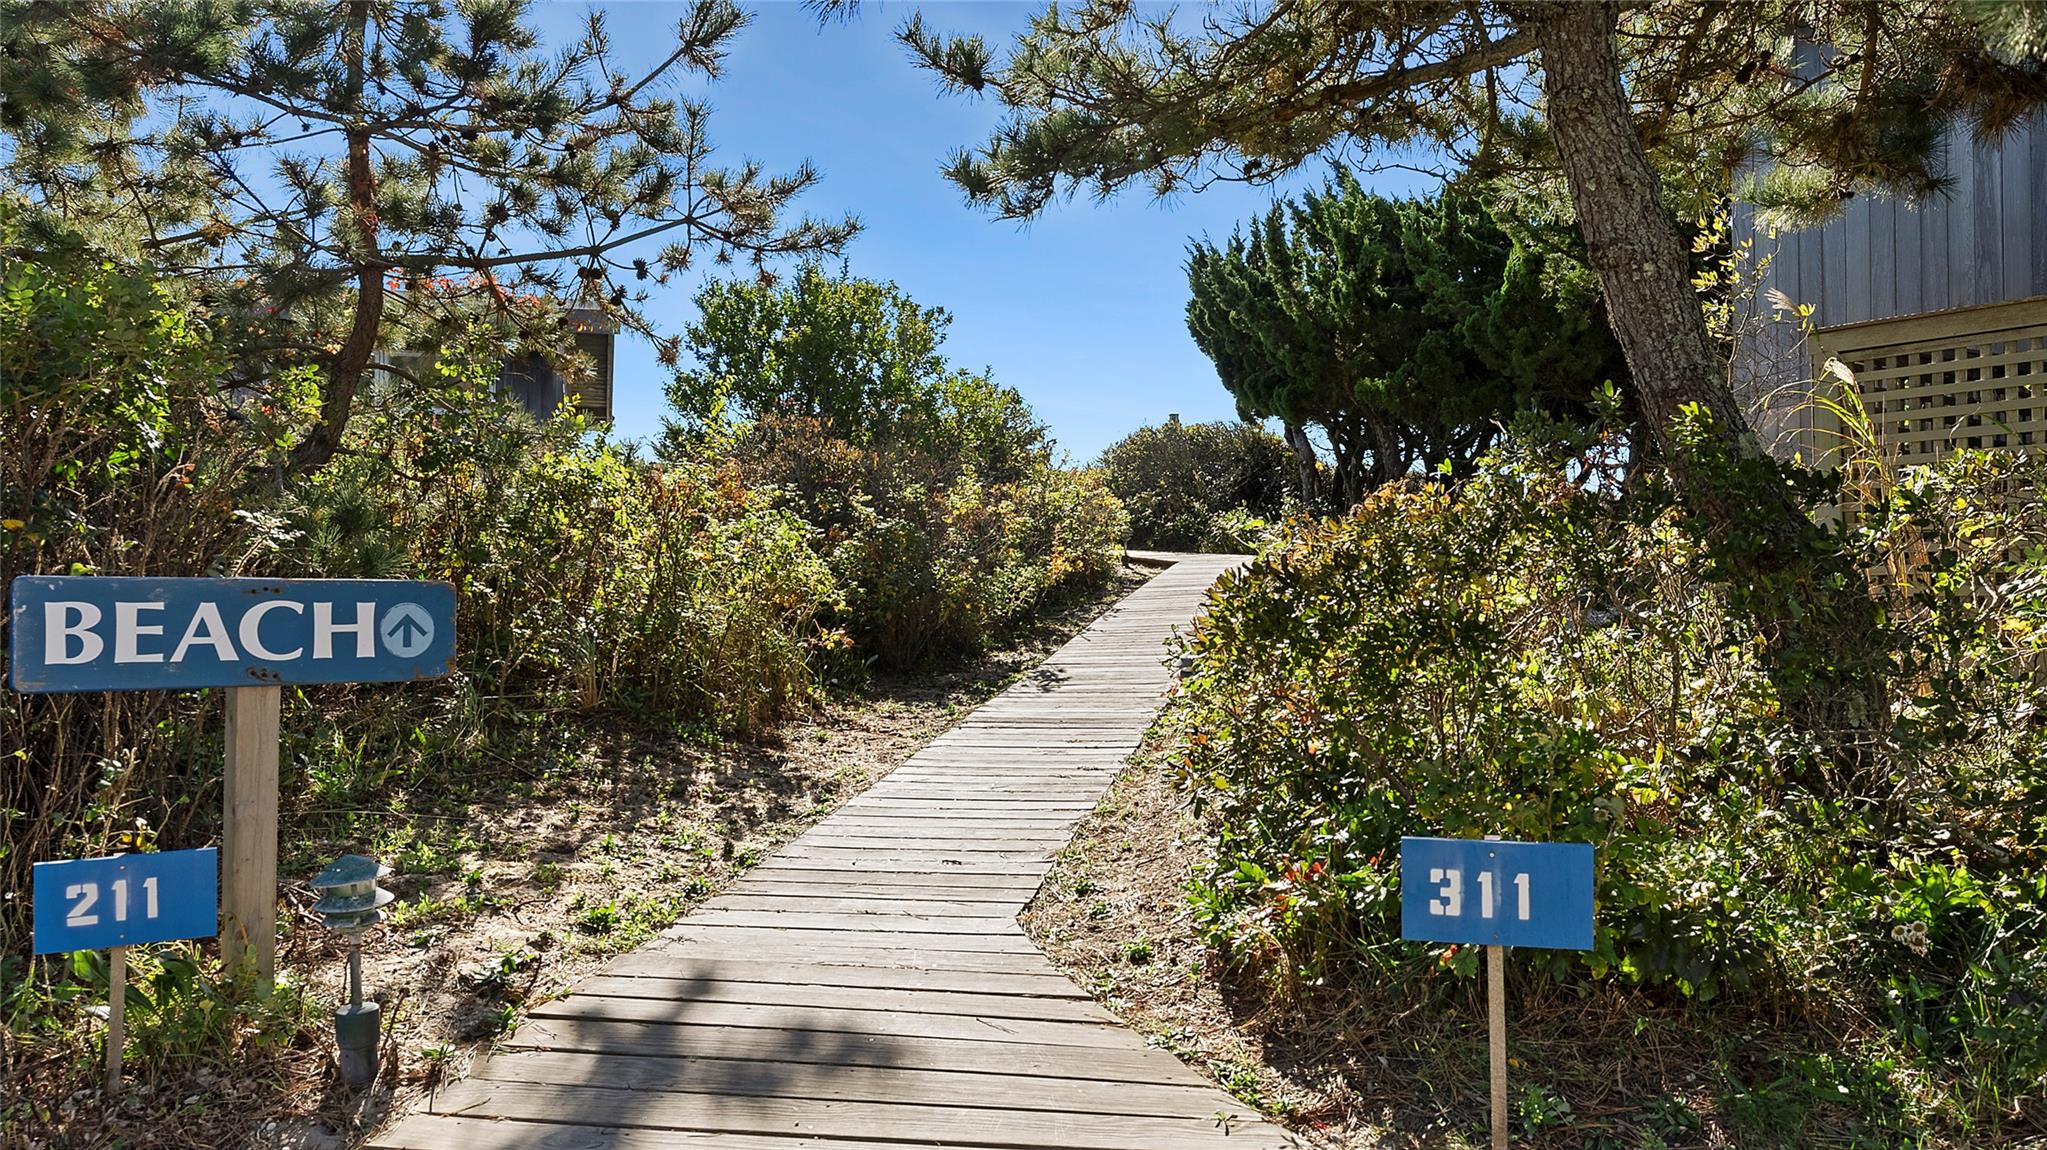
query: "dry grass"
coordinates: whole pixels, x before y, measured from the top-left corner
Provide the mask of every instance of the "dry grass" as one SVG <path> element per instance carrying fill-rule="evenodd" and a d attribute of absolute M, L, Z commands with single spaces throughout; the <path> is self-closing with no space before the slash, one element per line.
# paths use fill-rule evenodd
<path fill-rule="evenodd" d="M 388 886 L 401 896 L 390 922 L 367 937 L 364 986 L 384 1005 L 385 1037 L 381 1079 L 366 1091 L 346 1088 L 332 1066 L 328 1010 L 343 997 L 343 953 L 317 925 L 304 880 L 322 859 L 361 845 L 333 835 L 332 822 L 305 816 L 284 851 L 284 936 L 280 941 L 280 980 L 315 1003 L 285 1046 L 243 1047 L 233 1069 L 182 1064 L 146 1067 L 112 1108 L 93 1082 L 99 1037 L 90 1031 L 10 1052 L 6 1065 L 27 1104 L 0 1121 L 0 1147 L 84 1148 L 344 1147 L 420 1103 L 439 1080 L 457 1074 L 530 1006 L 558 995 L 608 957 L 638 944 L 719 890 L 754 862 L 878 779 L 1149 577 L 1127 568 L 1104 593 L 1047 619 L 1013 645 L 960 669 L 883 679 L 751 744 L 703 744 L 617 724 L 581 733 L 574 766 L 508 782 L 502 795 L 474 797 L 452 815 L 380 811 L 388 835 L 375 852 L 398 867 Z"/>

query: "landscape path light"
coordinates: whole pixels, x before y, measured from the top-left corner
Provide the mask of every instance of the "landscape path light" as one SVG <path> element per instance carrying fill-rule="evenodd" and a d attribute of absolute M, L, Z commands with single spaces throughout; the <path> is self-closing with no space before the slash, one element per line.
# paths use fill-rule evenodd
<path fill-rule="evenodd" d="M 390 868 L 364 856 L 344 855 L 323 869 L 310 883 L 320 898 L 314 907 L 327 929 L 345 938 L 348 946 L 349 1002 L 335 1013 L 338 1060 L 344 1081 L 354 1087 L 367 1086 L 377 1078 L 380 1032 L 380 1007 L 376 1002 L 363 1000 L 360 943 L 362 933 L 386 919 L 384 908 L 396 897 L 376 884 L 391 873 Z"/>

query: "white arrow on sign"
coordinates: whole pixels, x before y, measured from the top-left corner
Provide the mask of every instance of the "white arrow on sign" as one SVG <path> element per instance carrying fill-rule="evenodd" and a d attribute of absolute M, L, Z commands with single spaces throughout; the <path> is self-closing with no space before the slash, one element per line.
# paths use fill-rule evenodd
<path fill-rule="evenodd" d="M 427 611 L 417 603 L 403 602 L 395 605 L 385 612 L 380 623 L 379 634 L 385 649 L 394 656 L 411 657 L 424 651 L 432 642 L 435 632 L 433 621 Z"/>

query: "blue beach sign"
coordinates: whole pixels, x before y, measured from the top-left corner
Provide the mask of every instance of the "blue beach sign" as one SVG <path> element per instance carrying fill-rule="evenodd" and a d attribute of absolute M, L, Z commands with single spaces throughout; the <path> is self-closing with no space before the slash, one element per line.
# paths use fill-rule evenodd
<path fill-rule="evenodd" d="M 1593 946 L 1594 904 L 1594 852 L 1591 844 L 1407 837 L 1401 841 L 1402 937 L 1410 940 L 1590 951 Z"/>
<path fill-rule="evenodd" d="M 34 863 L 32 870 L 33 950 L 38 954 L 91 950 L 214 936 L 218 926 L 218 887 L 217 850 L 207 848 Z"/>
<path fill-rule="evenodd" d="M 9 684 L 17 691 L 36 693 L 408 681 L 445 677 L 453 671 L 455 591 L 447 582 L 392 580 L 19 576 L 12 582 Z"/>

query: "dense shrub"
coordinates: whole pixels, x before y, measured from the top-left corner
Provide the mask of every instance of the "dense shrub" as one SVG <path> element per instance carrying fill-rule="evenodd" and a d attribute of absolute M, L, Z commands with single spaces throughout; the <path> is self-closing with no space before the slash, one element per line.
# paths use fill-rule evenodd
<path fill-rule="evenodd" d="M 671 459 L 731 458 L 751 484 L 778 488 L 787 506 L 821 533 L 819 545 L 843 591 L 837 619 L 853 637 L 856 657 L 897 668 L 978 649 L 1015 626 L 1050 597 L 1101 584 L 1112 570 L 1125 527 L 1120 505 L 1098 478 L 1054 466 L 1048 432 L 1016 391 L 948 363 L 941 350 L 950 316 L 918 304 L 893 284 L 836 274 L 810 263 L 785 283 L 754 279 L 709 284 L 696 298 L 700 314 L 684 338 L 692 359 L 667 391 L 675 411 L 661 449 Z"/>
<path fill-rule="evenodd" d="M 864 449 L 836 436 L 822 419 L 761 419 L 742 430 L 737 457 L 752 482 L 780 486 L 790 506 L 822 531 L 821 550 L 843 589 L 840 619 L 854 640 L 853 653 L 886 666 L 908 666 L 981 647 L 1013 628 L 1049 599 L 1102 584 L 1115 567 L 1126 522 L 1120 506 L 1094 473 L 1057 468 L 1041 458 L 1010 481 L 985 482 L 971 456 L 895 439 Z"/>
<path fill-rule="evenodd" d="M 1131 546 L 1179 551 L 1232 550 L 1238 542 L 1222 517 L 1239 510 L 1265 519 L 1279 516 L 1297 487 L 1295 458 L 1284 441 L 1252 423 L 1183 424 L 1176 420 L 1163 425 L 1143 427 L 1105 450 L 1099 464 L 1107 484 L 1131 514 Z"/>
<path fill-rule="evenodd" d="M 1886 600 L 1894 717 L 1856 779 L 1793 736 L 1756 661 L 1757 639 L 1705 577 L 1701 551 L 1654 489 L 1615 498 L 1619 459 L 1567 460 L 1520 450 L 1493 458 L 1461 490 L 1421 483 L 1384 488 L 1337 522 L 1295 521 L 1244 574 L 1226 579 L 1189 643 L 1195 660 L 1176 713 L 1185 735 L 1180 777 L 1211 831 L 1212 861 L 1193 881 L 1195 912 L 1212 941 L 1285 994 L 1313 985 L 1353 986 L 1400 999 L 1431 995 L 1429 953 L 1468 976 L 1475 953 L 1399 941 L 1397 840 L 1407 834 L 1585 841 L 1598 847 L 1596 949 L 1520 955 L 1528 972 L 1580 988 L 1624 984 L 1704 1010 L 1762 1005 L 1848 1035 L 1842 1054 L 1864 1069 L 1857 1121 L 1938 1122 L 1955 1131 L 2041 1121 L 2047 1058 L 2047 775 L 2041 726 L 2043 613 L 2047 613 L 2047 511 L 2031 493 L 2044 470 L 2008 456 L 1964 456 L 1877 493 L 1840 535 Z"/>
<path fill-rule="evenodd" d="M 218 383 L 233 367 L 224 339 L 187 300 L 71 238 L 29 240 L 21 211 L 0 200 L 0 521 L 0 578 L 35 573 L 190 576 L 240 573 L 256 542 L 238 513 L 245 490 L 263 481 L 282 433 L 270 395 L 238 401 Z M 192 694 L 125 692 L 96 695 L 27 695 L 6 691 L 0 699 L 0 890 L 0 947 L 11 954 L 26 924 L 28 875 L 31 862 L 106 843 L 141 807 L 153 825 L 178 830 L 194 815 L 193 796 L 219 768 L 191 762 L 202 701 Z"/>
<path fill-rule="evenodd" d="M 649 468 L 566 416 L 538 424 L 488 392 L 482 362 L 465 383 L 457 361 L 443 361 L 456 380 L 425 403 L 393 396 L 362 429 L 383 453 L 345 458 L 295 494 L 276 541 L 281 566 L 299 575 L 353 573 L 446 579 L 458 585 L 461 664 L 477 689 L 551 709 L 620 706 L 652 715 L 706 720 L 722 729 L 751 731 L 808 700 L 814 686 L 809 662 L 815 646 L 835 641 L 816 621 L 837 591 L 806 523 L 718 463 L 686 460 Z"/>

